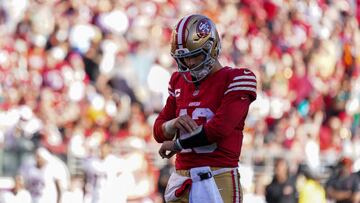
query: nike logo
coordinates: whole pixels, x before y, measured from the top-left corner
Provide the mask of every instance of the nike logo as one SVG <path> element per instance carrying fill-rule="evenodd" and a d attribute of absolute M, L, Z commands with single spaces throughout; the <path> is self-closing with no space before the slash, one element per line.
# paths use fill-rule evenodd
<path fill-rule="evenodd" d="M 241 100 L 245 100 L 249 97 L 243 96 L 241 98 L 240 96 Z"/>
<path fill-rule="evenodd" d="M 252 72 L 250 71 L 244 70 L 244 74 L 250 74 Z"/>
<path fill-rule="evenodd" d="M 181 92 L 181 89 L 176 89 L 175 92 L 175 97 L 179 97 Z"/>

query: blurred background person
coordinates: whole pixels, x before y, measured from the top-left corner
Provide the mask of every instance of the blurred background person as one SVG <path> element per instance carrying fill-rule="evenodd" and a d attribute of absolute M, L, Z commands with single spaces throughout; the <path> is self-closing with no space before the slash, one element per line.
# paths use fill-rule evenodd
<path fill-rule="evenodd" d="M 349 157 L 345 157 L 340 159 L 337 168 L 332 177 L 330 177 L 326 184 L 326 192 L 328 197 L 333 200 L 337 203 L 352 203 L 357 201 L 357 197 L 360 190 L 359 185 L 359 179 L 358 174 L 352 172 L 353 161 Z"/>
<path fill-rule="evenodd" d="M 296 177 L 291 174 L 289 168 L 288 164 L 286 160 L 282 158 L 275 159 L 274 174 L 272 181 L 269 185 L 266 186 L 266 191 L 265 195 L 267 203 L 296 203 L 298 199 L 298 194 L 296 186 Z"/>
<path fill-rule="evenodd" d="M 5 192 L 1 192 L 0 198 L 0 202 L 5 203 L 31 203 L 32 201 L 31 196 L 29 192 L 25 187 L 24 182 L 24 178 L 19 175 L 14 178 L 14 182 L 15 184 L 13 189 L 9 191 Z"/>
<path fill-rule="evenodd" d="M 174 156 L 173 158 L 169 159 L 167 159 L 166 165 L 165 165 L 160 169 L 159 174 L 158 182 L 157 186 L 157 190 L 159 194 L 162 198 L 162 202 L 165 203 L 165 201 L 164 196 L 167 184 L 169 179 L 172 172 L 174 172 L 175 168 L 174 162 L 175 162 Z"/>
<path fill-rule="evenodd" d="M 86 161 L 85 166 L 85 170 L 88 177 L 86 180 L 88 181 L 87 187 L 88 191 L 91 195 L 90 200 L 91 203 L 122 202 L 126 202 L 127 197 L 124 187 L 131 187 L 128 182 L 122 182 L 121 177 L 125 166 L 124 161 L 112 154 L 112 148 L 110 144 L 105 142 L 100 145 L 100 154 Z"/>
<path fill-rule="evenodd" d="M 61 200 L 61 203 L 74 202 L 79 203 L 84 202 L 84 178 L 81 176 L 73 176 L 71 179 L 70 185 L 68 189 L 63 192 Z"/>
<path fill-rule="evenodd" d="M 46 203 L 44 202 L 53 203 L 60 203 L 62 194 L 67 187 L 66 182 L 64 169 L 47 149 L 43 148 L 37 148 L 35 155 L 35 163 L 32 162 L 28 163 L 24 163 L 21 169 L 21 174 L 24 178 L 25 185 L 26 189 L 30 191 L 31 196 L 34 203 Z"/>
<path fill-rule="evenodd" d="M 299 193 L 298 203 L 307 203 L 314 202 L 325 203 L 327 202 L 325 190 L 321 182 L 321 178 L 320 174 L 312 170 L 311 167 L 304 165 L 300 165 L 299 168 L 299 175 L 297 179 L 297 186 Z"/>
<path fill-rule="evenodd" d="M 356 172 L 357 178 L 358 182 L 357 180 L 357 184 L 356 188 L 357 192 L 354 194 L 354 198 L 353 199 L 354 203 L 360 203 L 360 190 L 359 192 L 360 184 L 360 170 Z"/>

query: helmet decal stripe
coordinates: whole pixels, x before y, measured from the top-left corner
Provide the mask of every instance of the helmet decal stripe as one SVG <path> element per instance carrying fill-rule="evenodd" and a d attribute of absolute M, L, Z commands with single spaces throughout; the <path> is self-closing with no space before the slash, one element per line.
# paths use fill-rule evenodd
<path fill-rule="evenodd" d="M 185 19 L 181 19 L 179 23 L 177 24 L 176 29 L 176 36 L 174 37 L 175 41 L 176 48 L 179 48 L 178 43 L 178 38 L 179 28 L 182 21 L 183 20 Z"/>
<path fill-rule="evenodd" d="M 179 24 L 177 31 L 177 43 L 176 43 L 178 47 L 179 48 L 183 48 L 182 43 L 182 30 L 186 20 L 187 20 L 188 16 L 187 16 L 183 18 Z"/>
<path fill-rule="evenodd" d="M 185 38 L 186 28 L 189 22 L 192 17 L 192 15 L 190 15 L 187 20 L 186 20 L 181 32 L 182 32 L 182 45 L 184 46 L 186 42 L 185 43 L 186 37 Z"/>
<path fill-rule="evenodd" d="M 185 29 L 189 20 L 191 19 L 192 15 L 188 16 L 187 16 L 183 18 L 177 31 L 177 40 L 178 48 L 184 48 L 183 46 L 185 42 Z"/>

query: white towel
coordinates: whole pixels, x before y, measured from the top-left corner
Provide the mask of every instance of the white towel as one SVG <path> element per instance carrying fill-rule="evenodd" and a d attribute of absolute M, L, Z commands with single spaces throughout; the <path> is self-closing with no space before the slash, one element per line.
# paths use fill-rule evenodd
<path fill-rule="evenodd" d="M 165 191 L 164 197 L 166 202 L 174 201 L 179 199 L 182 196 L 176 196 L 176 191 L 180 189 L 179 188 L 183 187 L 183 184 L 189 181 L 190 179 L 190 181 L 192 180 L 188 177 L 177 174 L 179 173 L 173 172 L 170 177 L 168 181 L 168 184 Z M 189 187 L 190 186 L 191 188 L 191 181 Z M 186 192 L 185 190 L 182 192 Z"/>
<path fill-rule="evenodd" d="M 197 203 L 202 201 L 208 203 L 223 203 L 220 193 L 216 184 L 213 176 L 214 176 L 234 170 L 237 170 L 237 168 L 223 168 L 213 171 L 211 171 L 210 167 L 206 166 L 207 167 L 200 167 L 191 169 L 190 172 L 191 178 L 177 174 L 176 172 L 173 172 L 170 177 L 166 189 L 164 197 L 166 202 L 178 200 L 186 191 L 190 187 L 190 192 L 189 203 Z"/>
<path fill-rule="evenodd" d="M 192 203 L 206 202 L 207 203 L 223 203 L 220 193 L 213 177 L 213 174 L 210 168 L 211 167 L 206 166 L 204 167 L 191 168 L 190 173 L 192 181 L 192 185 L 190 193 L 189 202 Z M 201 179 L 201 177 L 205 178 L 206 179 Z"/>

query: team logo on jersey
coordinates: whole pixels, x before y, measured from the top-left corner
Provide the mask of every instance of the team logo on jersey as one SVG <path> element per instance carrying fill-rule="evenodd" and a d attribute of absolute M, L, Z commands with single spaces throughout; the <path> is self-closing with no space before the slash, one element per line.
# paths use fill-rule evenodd
<path fill-rule="evenodd" d="M 189 106 L 200 106 L 201 102 L 191 102 L 190 101 Z"/>
<path fill-rule="evenodd" d="M 205 18 L 201 20 L 200 21 L 198 24 L 197 28 L 196 32 L 197 30 L 197 35 L 201 38 L 207 37 L 210 33 L 211 29 L 211 24 L 208 19 Z"/>
<path fill-rule="evenodd" d="M 175 97 L 179 97 L 180 95 L 181 89 L 175 89 Z"/>

